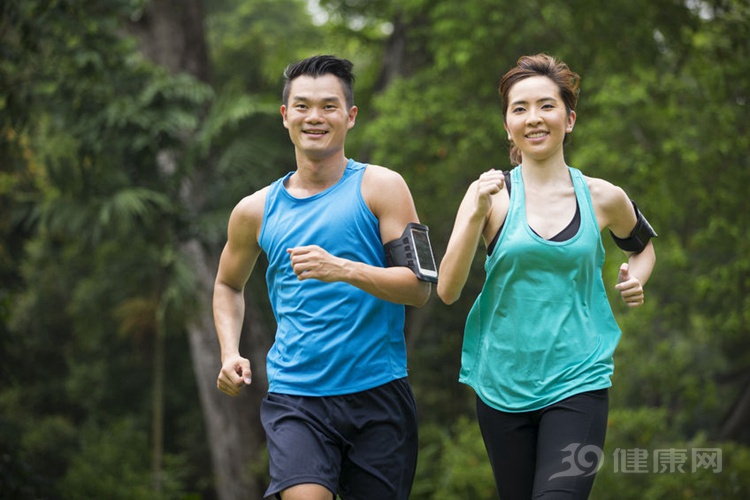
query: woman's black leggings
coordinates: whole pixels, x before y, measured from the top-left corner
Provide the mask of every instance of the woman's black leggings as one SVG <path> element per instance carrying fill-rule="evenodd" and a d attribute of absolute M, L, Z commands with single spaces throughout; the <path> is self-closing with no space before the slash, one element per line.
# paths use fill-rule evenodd
<path fill-rule="evenodd" d="M 586 499 L 591 491 L 596 473 L 601 463 L 606 431 L 608 411 L 608 390 L 604 389 L 576 395 L 537 411 L 517 413 L 502 412 L 488 406 L 477 397 L 478 421 L 489 457 L 500 499 L 504 500 L 555 499 Z"/>

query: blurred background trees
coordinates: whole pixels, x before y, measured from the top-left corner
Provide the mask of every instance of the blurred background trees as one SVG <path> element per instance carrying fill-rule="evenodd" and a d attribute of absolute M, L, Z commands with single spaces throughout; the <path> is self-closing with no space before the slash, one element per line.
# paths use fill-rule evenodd
<path fill-rule="evenodd" d="M 622 186 L 637 202 L 659 233 L 658 262 L 644 307 L 630 312 L 612 297 L 624 338 L 617 353 L 606 459 L 593 492 L 594 498 L 745 498 L 750 491 L 750 235 L 747 230 L 750 134 L 750 7 L 745 0 L 554 0 L 522 3 L 499 0 L 320 1 L 286 0 L 5 0 L 0 13 L 0 498 L 260 498 L 266 479 L 265 449 L 256 411 L 264 388 L 264 359 L 274 328 L 263 281 L 263 261 L 248 286 L 244 350 L 253 358 L 254 388 L 233 400 L 214 390 L 219 361 L 210 309 L 211 288 L 229 212 L 238 200 L 294 168 L 292 149 L 278 115 L 283 68 L 291 61 L 325 51 L 355 62 L 358 123 L 351 133 L 346 154 L 398 170 L 410 184 L 422 220 L 429 225 L 438 259 L 442 255 L 460 199 L 469 183 L 487 168 L 509 168 L 496 87 L 499 78 L 522 54 L 546 52 L 559 56 L 583 77 L 577 126 L 566 151 L 569 164 Z M 421 453 L 413 499 L 494 498 L 494 486 L 474 418 L 472 392 L 457 383 L 463 322 L 483 279 L 481 248 L 461 301 L 447 308 L 436 297 L 422 309 L 408 309 L 407 335 L 411 376 L 420 409 Z M 612 460 L 616 450 L 717 448 L 723 451 L 722 473 L 686 468 L 686 473 L 618 474 Z M 606 237 L 605 282 L 613 285 L 622 255 Z"/>

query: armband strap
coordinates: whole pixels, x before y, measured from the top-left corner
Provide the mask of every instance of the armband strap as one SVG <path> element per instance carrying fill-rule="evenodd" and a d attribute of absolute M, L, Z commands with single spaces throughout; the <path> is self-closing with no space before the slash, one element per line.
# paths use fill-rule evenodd
<path fill-rule="evenodd" d="M 657 234 L 646 219 L 639 210 L 635 203 L 630 200 L 635 210 L 637 221 L 635 226 L 628 238 L 618 238 L 615 234 L 610 231 L 611 236 L 619 248 L 630 252 L 639 253 L 643 251 L 652 237 L 657 237 Z"/>
<path fill-rule="evenodd" d="M 438 274 L 429 238 L 428 226 L 412 222 L 407 225 L 401 237 L 384 245 L 387 263 L 388 267 L 404 266 L 412 270 L 419 280 L 436 283 Z"/>

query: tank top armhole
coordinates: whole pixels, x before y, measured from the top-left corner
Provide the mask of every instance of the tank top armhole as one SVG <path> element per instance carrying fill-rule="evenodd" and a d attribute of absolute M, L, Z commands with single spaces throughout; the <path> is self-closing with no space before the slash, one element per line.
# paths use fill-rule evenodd
<path fill-rule="evenodd" d="M 292 173 L 292 171 L 281 178 L 278 179 L 269 186 L 265 197 L 260 230 L 258 234 L 258 245 L 265 253 L 264 242 L 267 225 L 266 221 L 267 221 L 270 209 L 275 197 L 278 195 L 279 185 L 283 183 Z"/>
<path fill-rule="evenodd" d="M 350 163 L 347 168 L 351 168 L 353 172 L 352 175 L 357 176 L 357 194 L 360 205 L 370 219 L 374 221 L 379 225 L 379 221 L 365 200 L 362 188 L 366 171 L 370 167 L 370 163 L 363 163 L 350 159 Z"/>

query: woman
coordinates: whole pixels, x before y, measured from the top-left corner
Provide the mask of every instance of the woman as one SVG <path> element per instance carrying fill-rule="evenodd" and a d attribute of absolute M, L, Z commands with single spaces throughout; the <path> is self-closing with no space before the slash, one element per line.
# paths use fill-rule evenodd
<path fill-rule="evenodd" d="M 607 228 L 628 259 L 620 268 L 616 289 L 631 308 L 644 304 L 644 287 L 654 266 L 653 230 L 622 189 L 602 179 L 587 177 L 565 163 L 563 143 L 574 127 L 580 79 L 565 63 L 545 54 L 520 57 L 516 66 L 503 76 L 499 85 L 505 128 L 511 147 L 511 172 L 486 171 L 470 186 L 460 206 L 440 270 L 437 293 L 447 305 L 457 300 L 466 281 L 480 237 L 487 247 L 485 283 L 467 318 L 459 380 L 476 390 L 478 419 L 501 499 L 558 498 L 588 498 L 604 445 L 614 352 L 620 336 L 605 290 L 601 273 L 605 255 L 600 232 Z"/>

